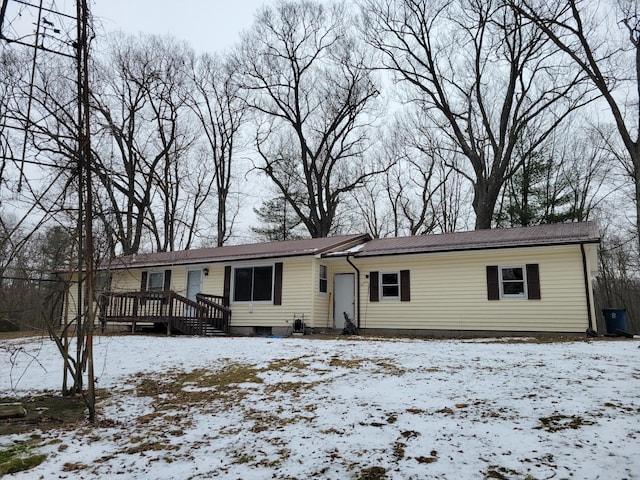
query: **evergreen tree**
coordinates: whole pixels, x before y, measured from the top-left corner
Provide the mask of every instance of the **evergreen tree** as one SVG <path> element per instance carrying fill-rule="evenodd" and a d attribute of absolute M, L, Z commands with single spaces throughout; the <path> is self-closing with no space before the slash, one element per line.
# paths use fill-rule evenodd
<path fill-rule="evenodd" d="M 283 196 L 279 196 L 264 201 L 261 207 L 253 210 L 263 225 L 260 227 L 252 227 L 252 231 L 258 235 L 261 240 L 270 241 L 277 241 L 290 240 L 304 238 L 304 235 L 296 228 L 302 224 L 301 220 L 293 210 Z"/>
<path fill-rule="evenodd" d="M 520 169 L 506 182 L 503 192 L 501 205 L 495 217 L 495 221 L 498 227 L 515 226 L 527 226 L 550 223 L 559 223 L 572 219 L 571 200 L 566 188 L 566 181 L 558 173 L 560 169 L 553 159 L 540 152 L 535 152 L 523 161 Z"/>

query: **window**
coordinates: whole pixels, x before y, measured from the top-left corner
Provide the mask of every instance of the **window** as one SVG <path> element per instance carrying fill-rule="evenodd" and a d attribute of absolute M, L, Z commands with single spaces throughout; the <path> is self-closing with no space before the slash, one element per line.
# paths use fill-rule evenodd
<path fill-rule="evenodd" d="M 327 293 L 328 291 L 328 270 L 326 265 L 320 265 L 319 268 L 319 292 L 323 293 Z"/>
<path fill-rule="evenodd" d="M 400 276 L 398 272 L 387 273 L 383 272 L 380 275 L 381 279 L 380 284 L 380 295 L 381 299 L 398 299 L 400 290 L 399 277 Z"/>
<path fill-rule="evenodd" d="M 150 291 L 155 292 L 170 291 L 171 285 L 171 269 L 166 269 L 168 270 L 151 272 L 143 271 L 141 274 L 141 283 L 140 287 L 141 291 Z M 161 296 L 153 295 L 152 298 L 162 298 L 163 303 L 169 300 L 167 296 Z M 142 297 L 140 302 L 144 305 L 147 299 L 146 297 Z"/>
<path fill-rule="evenodd" d="M 524 266 L 510 266 L 506 267 L 500 267 L 500 293 L 503 298 L 526 298 L 526 283 L 524 271 Z"/>
<path fill-rule="evenodd" d="M 407 302 L 411 301 L 410 274 L 410 270 L 402 270 L 399 272 L 379 272 L 375 271 L 369 272 L 369 298 L 370 302 L 377 302 L 382 299 L 391 300 L 399 300 L 403 302 Z"/>
<path fill-rule="evenodd" d="M 149 272 L 147 279 L 147 291 L 162 291 L 164 288 L 164 272 Z"/>
<path fill-rule="evenodd" d="M 273 266 L 261 266 L 259 267 L 249 267 L 235 268 L 234 272 L 234 302 L 272 301 L 273 288 Z"/>
<path fill-rule="evenodd" d="M 487 282 L 487 294 L 488 300 L 515 299 L 520 298 L 532 300 L 541 300 L 539 264 L 528 264 L 527 265 L 509 266 L 486 266 Z"/>

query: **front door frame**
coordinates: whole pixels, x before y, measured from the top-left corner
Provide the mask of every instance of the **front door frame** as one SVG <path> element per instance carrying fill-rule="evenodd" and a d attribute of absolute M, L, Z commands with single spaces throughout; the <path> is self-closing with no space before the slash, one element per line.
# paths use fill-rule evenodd
<path fill-rule="evenodd" d="M 343 312 L 346 312 L 354 323 L 356 322 L 354 317 L 355 313 L 355 273 L 336 273 L 333 277 L 333 282 L 334 286 L 333 291 L 333 325 L 335 329 L 343 329 L 345 325 L 344 315 Z"/>
<path fill-rule="evenodd" d="M 185 297 L 189 298 L 194 301 L 196 301 L 195 293 L 192 299 L 189 296 L 189 274 L 192 272 L 198 272 L 200 276 L 199 277 L 199 290 L 196 294 L 201 292 L 202 290 L 203 278 L 203 269 L 201 268 L 196 268 L 192 269 L 187 269 L 185 277 Z"/>

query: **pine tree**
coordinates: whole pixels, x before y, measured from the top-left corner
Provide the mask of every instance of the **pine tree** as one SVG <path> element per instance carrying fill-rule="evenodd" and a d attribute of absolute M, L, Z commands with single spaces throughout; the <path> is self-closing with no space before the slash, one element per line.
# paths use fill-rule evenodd
<path fill-rule="evenodd" d="M 269 241 L 277 241 L 290 240 L 304 238 L 303 234 L 295 229 L 301 225 L 302 221 L 295 213 L 283 196 L 278 196 L 265 201 L 260 208 L 254 209 L 254 211 L 263 225 L 262 227 L 251 227 L 252 231 L 257 234 L 262 240 Z"/>

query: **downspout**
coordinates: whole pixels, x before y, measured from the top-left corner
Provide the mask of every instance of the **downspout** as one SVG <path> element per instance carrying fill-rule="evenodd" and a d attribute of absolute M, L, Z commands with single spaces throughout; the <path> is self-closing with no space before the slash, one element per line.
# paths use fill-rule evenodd
<path fill-rule="evenodd" d="M 357 273 L 356 297 L 357 305 L 357 328 L 359 329 L 361 328 L 360 323 L 360 313 L 361 309 L 360 294 L 360 276 L 361 274 L 359 269 L 353 264 L 348 255 L 346 257 L 347 262 L 352 266 Z"/>
<path fill-rule="evenodd" d="M 584 245 L 583 243 L 580 243 L 581 254 L 582 258 L 584 279 L 586 299 L 587 304 L 588 322 L 588 326 L 589 330 L 593 330 L 593 321 L 591 307 L 591 299 L 589 287 L 590 282 L 588 273 L 586 255 Z"/>

